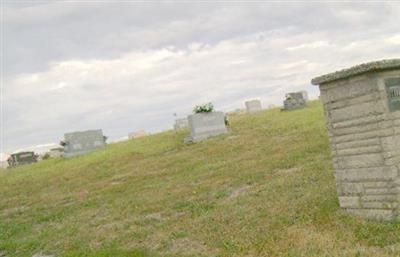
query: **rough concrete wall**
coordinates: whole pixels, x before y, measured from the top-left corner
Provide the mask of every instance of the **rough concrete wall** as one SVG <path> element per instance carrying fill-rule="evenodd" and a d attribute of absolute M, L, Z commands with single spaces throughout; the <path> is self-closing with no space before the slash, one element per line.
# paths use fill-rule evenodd
<path fill-rule="evenodd" d="M 399 195 L 400 145 L 400 111 L 394 112 L 389 112 L 384 78 L 392 76 L 400 76 L 400 71 L 361 75 L 348 79 L 321 85 L 321 99 L 324 105 L 330 142 L 331 143 L 334 166 L 336 173 L 337 188 L 340 206 L 349 212 L 366 218 L 390 220 L 398 216 Z"/>
<path fill-rule="evenodd" d="M 212 112 L 208 113 L 201 113 L 190 115 L 188 117 L 189 127 L 191 132 L 189 141 L 197 142 L 210 137 L 220 135 L 228 132 L 225 123 L 225 114 L 222 112 Z"/>

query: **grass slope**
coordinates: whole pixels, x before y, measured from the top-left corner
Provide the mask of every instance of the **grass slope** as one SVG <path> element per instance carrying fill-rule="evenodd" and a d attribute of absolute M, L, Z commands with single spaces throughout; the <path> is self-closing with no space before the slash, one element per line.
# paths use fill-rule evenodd
<path fill-rule="evenodd" d="M 285 256 L 400 256 L 400 222 L 380 223 L 358 219 L 344 214 L 339 210 L 336 196 L 334 179 L 322 108 L 319 102 L 312 102 L 307 109 L 289 112 L 281 112 L 277 109 L 265 111 L 249 115 L 231 115 L 231 134 L 195 144 L 184 145 L 182 141 L 186 133 L 167 132 L 136 140 L 110 145 L 104 150 L 68 160 L 56 159 L 0 173 L 0 256 L 31 256 L 39 252 L 62 256 Z"/>

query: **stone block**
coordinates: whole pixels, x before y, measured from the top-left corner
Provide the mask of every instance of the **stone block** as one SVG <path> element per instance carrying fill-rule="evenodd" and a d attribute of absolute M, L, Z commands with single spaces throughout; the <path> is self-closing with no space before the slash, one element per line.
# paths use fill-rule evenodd
<path fill-rule="evenodd" d="M 397 171 L 394 167 L 376 167 L 374 168 L 361 168 L 357 169 L 337 170 L 336 173 L 336 177 L 340 182 L 345 181 L 353 182 L 376 181 L 390 181 L 394 179 L 398 176 Z"/>
<path fill-rule="evenodd" d="M 354 168 L 363 168 L 376 167 L 380 166 L 384 164 L 384 159 L 381 153 L 374 153 L 372 154 L 350 155 L 338 157 L 339 166 L 343 168 L 353 169 Z"/>
<path fill-rule="evenodd" d="M 373 220 L 384 221 L 390 221 L 394 219 L 395 218 L 395 214 L 393 210 L 383 209 L 372 209 L 364 208 L 362 209 L 346 209 L 346 212 L 362 218 Z"/>
<path fill-rule="evenodd" d="M 341 193 L 344 195 L 355 195 L 363 193 L 364 188 L 362 183 L 341 183 L 337 186 L 341 188 Z"/>
<path fill-rule="evenodd" d="M 397 206 L 397 204 L 392 202 L 363 202 L 362 205 L 363 208 L 370 209 L 384 209 L 391 210 L 396 208 Z"/>
<path fill-rule="evenodd" d="M 361 207 L 360 202 L 360 197 L 356 196 L 339 196 L 339 203 L 341 208 L 359 208 Z"/>

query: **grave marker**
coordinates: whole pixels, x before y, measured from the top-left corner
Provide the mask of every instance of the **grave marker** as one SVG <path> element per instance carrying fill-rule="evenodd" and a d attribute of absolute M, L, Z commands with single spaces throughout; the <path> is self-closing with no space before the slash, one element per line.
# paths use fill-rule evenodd
<path fill-rule="evenodd" d="M 199 113 L 193 114 L 188 116 L 188 120 L 190 132 L 190 136 L 184 141 L 189 141 L 196 142 L 215 136 L 227 133 L 228 131 L 226 127 L 225 120 L 225 114 L 222 112 L 209 112 L 207 113 Z"/>
<path fill-rule="evenodd" d="M 305 100 L 303 92 L 292 92 L 294 93 L 290 93 L 286 94 L 286 98 L 284 101 L 284 106 L 283 110 L 291 110 L 303 108 L 306 106 L 306 100 Z"/>
<path fill-rule="evenodd" d="M 364 64 L 312 79 L 312 84 L 319 85 L 321 93 L 321 100 L 324 107 L 336 175 L 337 191 L 341 208 L 350 213 L 367 218 L 382 220 L 391 220 L 399 217 L 400 190 L 400 59 L 393 59 Z"/>
<path fill-rule="evenodd" d="M 7 161 L 9 167 L 14 167 L 22 165 L 26 165 L 31 164 L 37 162 L 37 157 L 34 152 L 30 151 L 23 151 L 25 152 L 20 152 L 12 154 L 10 156 Z"/>
<path fill-rule="evenodd" d="M 64 156 L 68 158 L 71 157 L 84 154 L 104 147 L 106 143 L 105 140 L 107 139 L 103 135 L 102 130 L 98 130 L 78 131 L 79 132 L 66 133 L 64 136 L 64 144 L 65 142 L 64 151 Z"/>

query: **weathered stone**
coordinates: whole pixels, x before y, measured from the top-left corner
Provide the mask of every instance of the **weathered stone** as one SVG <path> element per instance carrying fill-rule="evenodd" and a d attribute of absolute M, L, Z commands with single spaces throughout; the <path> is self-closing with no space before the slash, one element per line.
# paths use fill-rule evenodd
<path fill-rule="evenodd" d="M 363 188 L 363 184 L 361 183 L 341 183 L 337 186 L 341 188 L 341 193 L 344 195 L 355 195 L 360 194 L 362 193 L 364 189 Z"/>
<path fill-rule="evenodd" d="M 262 110 L 262 106 L 260 101 L 258 100 L 253 100 L 249 101 L 246 101 L 245 103 L 246 109 L 248 113 L 257 112 Z"/>
<path fill-rule="evenodd" d="M 105 138 L 103 135 L 102 130 L 89 130 L 87 131 L 76 132 L 68 133 L 64 134 L 64 142 L 65 144 L 64 149 L 65 157 L 70 157 L 84 154 L 97 149 L 105 147 Z"/>
<path fill-rule="evenodd" d="M 344 208 L 360 208 L 360 197 L 354 196 L 339 196 L 339 202 L 341 207 Z"/>
<path fill-rule="evenodd" d="M 346 209 L 346 212 L 366 219 L 376 220 L 387 221 L 393 220 L 395 217 L 394 212 L 393 210 L 383 209 L 375 209 L 364 208 L 360 209 Z"/>
<path fill-rule="evenodd" d="M 331 146 L 339 197 L 340 206 L 351 213 L 367 218 L 383 220 L 394 219 L 400 213 L 398 209 L 400 198 L 399 188 L 396 181 L 399 181 L 400 157 L 400 59 L 393 59 L 359 65 L 352 68 L 322 76 L 312 80 L 312 84 L 319 84 L 327 121 L 329 141 Z"/>
<path fill-rule="evenodd" d="M 392 202 L 382 202 L 378 201 L 380 202 L 363 202 L 362 205 L 363 208 L 372 209 L 387 209 L 389 210 L 397 208 L 397 204 Z"/>
<path fill-rule="evenodd" d="M 190 133 L 190 137 L 184 141 L 197 142 L 211 137 L 227 133 L 228 131 L 226 127 L 225 120 L 225 114 L 222 112 L 212 112 L 208 113 L 199 113 L 188 116 L 189 125 Z"/>
<path fill-rule="evenodd" d="M 369 188 L 365 189 L 365 194 L 370 195 L 380 195 L 397 194 L 399 193 L 397 188 L 396 187 L 392 188 L 386 187 L 384 188 Z"/>
<path fill-rule="evenodd" d="M 295 93 L 290 93 L 286 94 L 286 98 L 284 101 L 283 111 L 284 110 L 291 110 L 303 108 L 306 106 L 306 99 L 304 99 L 304 96 L 302 92 L 293 92 Z"/>

